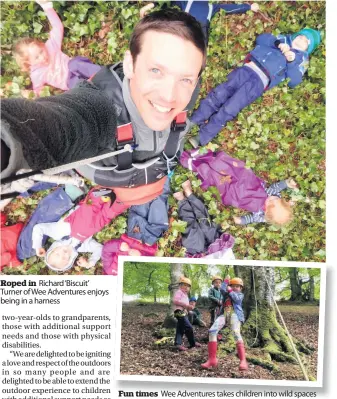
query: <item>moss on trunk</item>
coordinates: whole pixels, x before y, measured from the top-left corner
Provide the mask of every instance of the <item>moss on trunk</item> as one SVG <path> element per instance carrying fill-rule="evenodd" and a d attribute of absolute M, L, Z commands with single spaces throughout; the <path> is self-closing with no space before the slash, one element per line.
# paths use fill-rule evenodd
<path fill-rule="evenodd" d="M 277 321 L 275 310 L 268 307 L 263 307 L 259 306 L 257 313 L 253 310 L 243 328 L 243 334 L 249 346 L 256 347 L 260 347 L 266 355 L 266 358 L 270 357 L 271 360 L 274 360 L 286 362 L 297 363 L 290 341 L 285 331 Z"/>

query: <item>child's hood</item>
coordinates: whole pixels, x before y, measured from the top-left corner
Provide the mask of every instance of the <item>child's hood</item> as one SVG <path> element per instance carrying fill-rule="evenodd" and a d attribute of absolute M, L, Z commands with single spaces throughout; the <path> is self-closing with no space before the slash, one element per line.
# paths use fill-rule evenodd
<path fill-rule="evenodd" d="M 56 241 L 52 244 L 46 253 L 45 260 L 46 265 L 52 270 L 58 272 L 63 272 L 69 270 L 73 265 L 78 255 L 78 253 L 73 246 L 73 241 L 70 237 L 69 239 Z M 72 245 L 72 254 L 70 258 L 69 263 L 62 269 L 58 269 L 48 263 L 48 257 L 52 251 L 56 248 L 61 246 L 65 246 L 66 245 Z"/>

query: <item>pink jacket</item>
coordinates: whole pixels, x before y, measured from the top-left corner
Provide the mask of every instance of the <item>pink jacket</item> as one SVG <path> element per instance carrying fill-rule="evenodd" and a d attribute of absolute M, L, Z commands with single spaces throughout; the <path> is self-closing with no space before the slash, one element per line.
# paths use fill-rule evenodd
<path fill-rule="evenodd" d="M 179 309 L 182 310 L 186 308 L 189 304 L 189 298 L 187 294 L 185 293 L 180 289 L 178 289 L 175 294 L 173 298 L 174 311 Z M 182 306 L 183 305 L 185 306 Z"/>
<path fill-rule="evenodd" d="M 111 206 L 111 201 L 104 202 L 101 197 L 94 197 L 92 190 L 83 201 L 82 201 L 77 209 L 64 219 L 64 221 L 69 223 L 71 227 L 71 236 L 76 238 L 83 242 L 86 239 L 103 229 L 103 227 L 110 223 L 112 219 L 113 219 L 130 207 L 121 202 L 117 198 Z"/>
<path fill-rule="evenodd" d="M 67 81 L 69 73 L 68 65 L 70 58 L 61 51 L 63 36 L 63 25 L 55 10 L 47 4 L 42 6 L 47 16 L 52 28 L 50 32 L 48 41 L 45 44 L 49 57 L 49 61 L 48 65 L 34 65 L 31 67 L 30 76 L 33 86 L 34 92 L 38 95 L 45 84 L 64 90 L 68 90 Z"/>

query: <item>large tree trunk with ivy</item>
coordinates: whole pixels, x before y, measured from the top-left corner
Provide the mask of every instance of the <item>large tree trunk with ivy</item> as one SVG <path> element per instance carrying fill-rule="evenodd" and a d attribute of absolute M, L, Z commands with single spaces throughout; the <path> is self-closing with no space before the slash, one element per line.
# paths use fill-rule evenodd
<path fill-rule="evenodd" d="M 285 361 L 297 363 L 290 341 L 284 329 L 279 323 L 277 319 L 275 305 L 273 299 L 275 289 L 274 268 L 270 267 L 255 267 L 239 266 L 237 269 L 238 275 L 244 280 L 244 308 L 246 319 L 242 329 L 243 333 L 243 337 L 247 344 L 251 349 L 249 352 L 258 356 L 249 356 L 247 359 L 253 363 L 261 365 L 271 369 L 276 368 L 270 360 Z M 308 349 L 298 343 L 298 349 L 308 353 Z M 261 358 L 261 351 L 262 349 L 263 358 Z"/>
<path fill-rule="evenodd" d="M 289 269 L 288 267 L 290 282 L 291 296 L 290 300 L 293 301 L 301 301 L 302 299 L 302 286 L 301 281 L 298 274 L 298 269 L 294 267 L 290 267 Z"/>
<path fill-rule="evenodd" d="M 179 287 L 179 281 L 180 277 L 184 274 L 183 271 L 183 264 L 171 264 L 171 268 L 170 273 L 171 280 L 170 284 L 168 288 L 170 293 L 170 305 L 165 319 L 163 323 L 163 328 L 175 328 L 177 322 L 173 315 L 172 300 L 175 293 Z"/>

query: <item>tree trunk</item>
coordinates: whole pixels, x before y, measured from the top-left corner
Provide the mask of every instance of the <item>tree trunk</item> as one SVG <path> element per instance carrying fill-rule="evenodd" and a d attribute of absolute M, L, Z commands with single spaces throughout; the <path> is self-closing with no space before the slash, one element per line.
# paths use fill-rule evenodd
<path fill-rule="evenodd" d="M 309 298 L 310 302 L 313 302 L 315 299 L 315 286 L 314 277 L 312 276 L 310 276 L 309 283 Z"/>
<path fill-rule="evenodd" d="M 291 296 L 290 301 L 301 301 L 302 299 L 302 292 L 301 283 L 298 276 L 298 269 L 294 267 L 290 267 L 292 268 L 288 268 L 290 280 Z"/>
<path fill-rule="evenodd" d="M 244 306 L 246 321 L 243 327 L 243 337 L 251 348 L 262 348 L 267 360 L 267 361 L 274 360 L 296 362 L 290 342 L 283 328 L 277 320 L 273 298 L 275 290 L 275 270 L 271 267 L 256 267 L 238 266 L 238 275 L 243 279 L 244 285 Z M 254 358 L 249 359 L 254 363 Z"/>
<path fill-rule="evenodd" d="M 163 327 L 166 328 L 175 328 L 177 322 L 173 315 L 173 313 L 172 300 L 175 293 L 179 287 L 179 280 L 180 278 L 183 274 L 183 264 L 177 264 L 173 263 L 175 264 L 171 264 L 171 268 L 170 273 L 171 282 L 168 289 L 169 289 L 170 295 L 170 305 L 165 319 L 163 323 Z"/>

